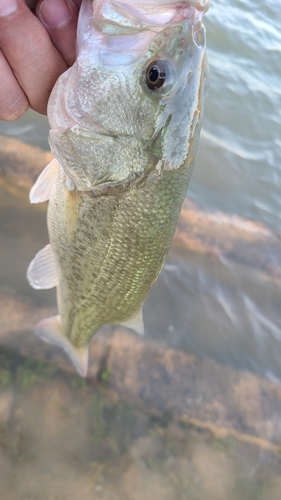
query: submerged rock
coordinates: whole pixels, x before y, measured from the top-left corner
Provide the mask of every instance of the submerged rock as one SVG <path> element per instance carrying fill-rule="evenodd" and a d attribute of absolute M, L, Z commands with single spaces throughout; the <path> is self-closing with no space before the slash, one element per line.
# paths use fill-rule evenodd
<path fill-rule="evenodd" d="M 281 235 L 268 229 L 264 224 L 248 220 L 236 215 L 230 215 L 217 211 L 208 211 L 199 207 L 194 203 L 186 199 L 183 206 L 176 233 L 173 242 L 173 248 L 204 255 L 219 259 L 227 259 L 258 270 L 275 279 L 281 279 Z M 30 189 L 37 177 L 43 169 L 53 158 L 50 152 L 43 151 L 39 148 L 34 147 L 17 140 L 0 135 L 0 180 L 9 182 Z M 33 210 L 40 209 L 36 205 Z"/>
<path fill-rule="evenodd" d="M 76 500 L 81 497 L 85 500 L 163 500 L 223 500 L 228 499 L 235 500 L 246 499 L 277 500 L 280 484 L 281 462 L 277 455 L 247 443 L 242 443 L 231 437 L 219 438 L 208 431 L 185 425 L 181 422 L 162 420 L 127 403 L 113 399 L 105 385 L 93 386 L 91 381 L 86 381 L 84 387 L 75 387 L 73 382 L 79 380 L 77 376 L 68 376 L 62 372 L 54 376 L 43 377 L 28 387 L 22 387 L 19 380 L 15 384 L 13 402 L 8 421 L 0 426 L 0 480 L 2 497 L 6 500 Z M 0 397 L 7 389 L 0 389 Z"/>
<path fill-rule="evenodd" d="M 19 140 L 0 135 L 0 178 L 12 181 L 19 185 L 30 189 L 39 174 L 47 164 L 51 161 L 52 157 L 51 153 L 42 150 L 33 146 L 24 143 Z"/>
<path fill-rule="evenodd" d="M 217 363 L 213 360 L 192 355 L 173 349 L 160 348 L 150 341 L 138 337 L 133 333 L 121 328 L 108 327 L 102 329 L 94 338 L 90 348 L 90 360 L 89 379 L 105 384 L 114 396 L 154 415 L 157 421 L 166 423 L 175 418 L 187 425 L 209 430 L 219 437 L 224 438 L 229 435 L 262 448 L 281 452 L 280 416 L 281 412 L 281 386 L 254 374 Z M 41 360 L 52 364 L 55 368 L 70 373 L 76 373 L 62 352 L 53 346 L 43 344 L 33 333 L 33 325 L 42 315 L 53 311 L 32 307 L 32 302 L 22 301 L 14 297 L 0 296 L 0 345 L 22 356 Z"/>

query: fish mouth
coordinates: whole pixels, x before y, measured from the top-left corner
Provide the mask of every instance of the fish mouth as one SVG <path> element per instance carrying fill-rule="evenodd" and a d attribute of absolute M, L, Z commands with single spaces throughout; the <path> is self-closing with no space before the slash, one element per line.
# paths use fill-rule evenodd
<path fill-rule="evenodd" d="M 210 4 L 210 0 L 178 0 L 174 1 L 168 0 L 145 0 L 143 3 L 136 0 L 113 0 L 106 2 L 100 0 L 96 0 L 93 5 L 94 13 L 94 19 L 97 19 L 96 26 L 102 27 L 102 32 L 107 32 L 109 25 L 118 29 L 116 34 L 120 34 L 120 28 L 129 32 L 133 30 L 141 30 L 152 27 L 159 28 L 165 26 L 172 26 L 187 20 L 193 25 L 199 20 L 201 20 L 203 16 L 208 9 Z"/>

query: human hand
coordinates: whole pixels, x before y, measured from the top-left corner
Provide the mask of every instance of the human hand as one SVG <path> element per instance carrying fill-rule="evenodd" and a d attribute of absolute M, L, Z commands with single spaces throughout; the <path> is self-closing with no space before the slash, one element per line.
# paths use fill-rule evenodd
<path fill-rule="evenodd" d="M 46 114 L 47 104 L 51 91 L 59 75 L 72 65 L 75 59 L 75 47 L 78 12 L 82 0 L 0 0 L 0 119 L 10 121 L 15 120 L 24 114 L 29 107 L 42 114 Z"/>

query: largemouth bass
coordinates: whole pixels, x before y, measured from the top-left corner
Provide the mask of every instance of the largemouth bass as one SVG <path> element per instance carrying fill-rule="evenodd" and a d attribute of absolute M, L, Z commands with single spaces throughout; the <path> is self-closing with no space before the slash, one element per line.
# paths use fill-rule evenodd
<path fill-rule="evenodd" d="M 207 80 L 205 53 L 205 30 L 201 19 L 208 6 L 208 0 L 94 0 L 83 0 L 78 25 L 77 59 L 74 65 L 59 78 L 52 92 L 48 106 L 50 129 L 49 142 L 55 159 L 42 173 L 31 190 L 30 199 L 33 203 L 49 200 L 48 215 L 49 244 L 35 256 L 28 269 L 27 276 L 32 287 L 40 289 L 57 286 L 57 295 L 59 315 L 41 321 L 36 327 L 36 332 L 42 340 L 59 345 L 65 350 L 80 375 L 86 376 L 88 368 L 89 344 L 96 331 L 104 324 L 123 324 L 143 334 L 142 310 L 143 302 L 160 271 L 172 240 L 191 174 L 201 127 L 204 94 Z"/>

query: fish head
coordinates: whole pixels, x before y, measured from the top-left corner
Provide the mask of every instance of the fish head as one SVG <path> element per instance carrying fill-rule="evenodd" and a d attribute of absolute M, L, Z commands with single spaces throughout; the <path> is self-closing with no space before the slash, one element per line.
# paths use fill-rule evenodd
<path fill-rule="evenodd" d="M 95 190 L 105 185 L 116 186 L 125 185 L 144 176 L 153 169 L 174 170 L 192 162 L 197 144 L 201 125 L 204 92 L 207 84 L 207 74 L 205 29 L 201 19 L 208 7 L 208 0 L 149 0 L 142 2 L 135 0 L 83 0 L 79 19 L 77 43 L 77 59 L 73 67 L 60 77 L 52 93 L 48 108 L 50 127 L 50 143 L 53 154 L 58 159 L 78 190 Z"/>

